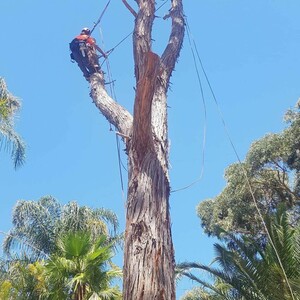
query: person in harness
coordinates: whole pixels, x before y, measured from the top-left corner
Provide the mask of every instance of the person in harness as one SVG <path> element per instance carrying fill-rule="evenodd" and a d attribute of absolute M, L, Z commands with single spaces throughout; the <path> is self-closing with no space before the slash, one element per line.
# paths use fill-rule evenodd
<path fill-rule="evenodd" d="M 95 39 L 90 36 L 90 30 L 87 28 L 83 28 L 80 34 L 73 39 L 70 45 L 71 54 L 70 55 L 72 60 L 76 61 L 79 67 L 83 73 L 84 77 L 88 80 L 92 74 L 101 72 L 99 65 L 99 57 L 96 50 L 98 50 L 104 58 L 107 58 L 107 54 L 97 45 Z"/>

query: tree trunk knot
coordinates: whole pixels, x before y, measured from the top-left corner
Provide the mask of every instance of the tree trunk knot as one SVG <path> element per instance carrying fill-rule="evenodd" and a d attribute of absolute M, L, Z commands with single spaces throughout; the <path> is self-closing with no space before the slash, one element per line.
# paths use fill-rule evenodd
<path fill-rule="evenodd" d="M 141 235 L 142 237 L 144 230 L 145 232 L 145 225 L 143 221 L 139 221 L 141 222 L 134 224 L 136 223 L 131 223 L 131 225 L 133 229 L 133 237 L 134 239 L 139 241 L 140 243 L 141 241 Z"/>
<path fill-rule="evenodd" d="M 141 253 L 143 249 L 142 248 L 141 246 L 135 246 L 134 256 L 135 255 L 137 255 Z"/>
<path fill-rule="evenodd" d="M 155 238 L 152 238 L 152 244 L 155 249 L 156 247 L 156 245 L 157 243 Z"/>

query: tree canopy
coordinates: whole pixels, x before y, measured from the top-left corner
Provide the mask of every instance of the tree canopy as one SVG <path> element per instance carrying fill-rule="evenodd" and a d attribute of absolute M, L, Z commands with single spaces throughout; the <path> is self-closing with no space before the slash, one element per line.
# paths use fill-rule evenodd
<path fill-rule="evenodd" d="M 244 236 L 238 237 L 231 235 L 231 239 L 236 243 L 234 249 L 218 243 L 214 245 L 216 256 L 212 265 L 208 266 L 197 263 L 183 263 L 178 265 L 178 273 L 186 276 L 200 283 L 201 287 L 187 295 L 184 299 L 188 300 L 205 299 L 213 300 L 222 299 L 232 300 L 236 299 L 247 300 L 268 300 L 299 299 L 300 295 L 300 258 L 300 226 L 294 228 L 289 224 L 287 212 L 282 207 L 278 209 L 275 217 L 266 219 L 267 228 L 270 234 L 270 238 L 264 248 L 252 238 Z M 208 282 L 194 274 L 191 269 L 204 271 L 213 276 L 215 284 Z"/>
<path fill-rule="evenodd" d="M 219 228 L 222 228 L 229 232 L 238 234 L 255 235 L 260 239 L 265 233 L 255 206 L 253 196 L 254 196 L 258 207 L 264 216 L 275 213 L 279 204 L 284 203 L 289 210 L 291 222 L 297 223 L 299 219 L 300 175 L 300 100 L 294 109 L 288 110 L 285 116 L 285 120 L 288 126 L 281 133 L 271 133 L 256 141 L 252 144 L 248 152 L 245 160 L 241 163 L 236 163 L 229 166 L 225 172 L 226 185 L 223 191 L 219 195 L 212 199 L 208 199 L 200 203 L 197 208 L 198 215 L 201 219 L 203 228 L 207 234 L 219 237 L 220 233 Z M 250 185 L 254 195 L 252 195 L 249 185 Z"/>
<path fill-rule="evenodd" d="M 78 232 L 70 232 L 61 234 L 55 241 L 56 246 L 56 250 L 44 258 L 33 261 L 25 256 L 3 261 L 0 266 L 0 299 L 4 300 L 15 299 L 71 299 L 80 300 L 93 298 L 94 299 L 121 299 L 121 292 L 117 286 L 112 286 L 114 279 L 122 278 L 122 271 L 110 261 L 113 256 L 113 244 L 111 244 L 105 235 L 100 235 L 95 239 L 92 235 L 92 231 Z"/>
<path fill-rule="evenodd" d="M 24 200 L 18 201 L 13 211 L 13 227 L 4 240 L 3 247 L 5 253 L 10 254 L 15 250 L 22 249 L 26 250 L 28 256 L 37 257 L 44 257 L 57 249 L 56 240 L 61 234 L 70 232 L 87 231 L 91 232 L 93 238 L 96 239 L 102 234 L 106 235 L 111 241 L 118 241 L 120 237 L 117 235 L 118 221 L 116 214 L 110 210 L 102 208 L 93 209 L 85 206 L 80 206 L 75 202 L 70 202 L 64 205 L 60 204 L 56 199 L 50 196 L 46 196 L 36 201 L 26 201 Z"/>
<path fill-rule="evenodd" d="M 7 235 L 3 244 L 4 251 L 7 255 L 0 259 L 0 299 L 74 299 L 78 300 L 89 299 L 121 299 L 121 292 L 117 286 L 112 286 L 114 279 L 122 277 L 122 271 L 112 263 L 111 259 L 114 254 L 116 243 L 122 241 L 122 235 L 117 235 L 118 221 L 115 213 L 107 209 L 102 208 L 94 209 L 84 206 L 80 206 L 75 202 L 70 202 L 64 205 L 60 204 L 57 200 L 50 196 L 46 196 L 36 201 L 18 201 L 13 212 L 13 227 Z"/>

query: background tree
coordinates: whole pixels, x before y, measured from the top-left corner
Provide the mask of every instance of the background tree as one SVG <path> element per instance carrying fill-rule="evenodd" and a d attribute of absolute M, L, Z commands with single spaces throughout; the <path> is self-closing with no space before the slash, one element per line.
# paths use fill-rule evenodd
<path fill-rule="evenodd" d="M 96 299 L 121 299 L 121 292 L 117 286 L 112 286 L 112 280 L 123 277 L 120 269 L 111 262 L 114 252 L 113 244 L 109 242 L 108 238 L 104 235 L 99 236 L 95 239 L 91 231 L 77 232 L 62 232 L 56 239 L 55 243 L 56 245 L 54 253 L 41 259 L 34 261 L 30 258 L 24 257 L 11 259 L 2 262 L 0 273 L 1 300 L 18 299 L 72 299 L 79 300 L 88 299 L 92 296 Z"/>
<path fill-rule="evenodd" d="M 220 244 L 215 244 L 216 257 L 213 263 L 218 263 L 219 267 L 206 266 L 196 263 L 183 263 L 178 265 L 179 274 L 184 275 L 198 282 L 207 290 L 211 291 L 210 295 L 207 299 L 231 299 L 262 300 L 300 299 L 300 261 L 299 257 L 300 251 L 300 229 L 299 225 L 295 230 L 289 223 L 287 214 L 283 209 L 279 209 L 274 219 L 268 218 L 266 221 L 268 229 L 270 233 L 270 237 L 276 249 L 276 255 L 274 248 L 268 240 L 266 247 L 262 248 L 255 240 L 244 237 L 238 238 L 233 235 L 230 238 L 235 241 L 235 248 L 231 249 Z M 216 284 L 212 284 L 203 280 L 191 272 L 190 269 L 199 269 L 207 272 L 217 279 Z M 203 290 L 194 293 L 195 297 L 190 299 L 205 299 L 207 298 L 198 298 Z M 277 256 L 278 253 L 282 266 L 281 266 Z"/>
<path fill-rule="evenodd" d="M 82 231 L 89 231 L 95 240 L 102 234 L 106 235 L 112 242 L 120 241 L 121 236 L 117 235 L 118 223 L 116 214 L 109 210 L 104 208 L 94 209 L 84 206 L 80 207 L 76 202 L 71 202 L 65 205 L 60 204 L 57 200 L 50 196 L 46 196 L 37 201 L 18 201 L 13 211 L 13 227 L 5 238 L 3 244 L 3 249 L 6 254 L 12 254 L 14 249 L 22 249 L 26 250 L 28 256 L 31 256 L 34 260 L 38 257 L 44 257 L 56 251 L 56 240 L 62 233 Z"/>
<path fill-rule="evenodd" d="M 41 275 L 43 271 L 44 267 L 40 263 L 36 262 L 33 264 L 31 263 L 29 258 L 24 255 L 7 260 L 1 260 L 0 269 L 0 300 L 8 300 L 13 299 L 18 300 L 29 299 L 36 300 L 40 299 L 41 293 L 45 287 L 43 283 L 45 279 Z"/>
<path fill-rule="evenodd" d="M 122 273 L 120 269 L 112 264 L 110 261 L 113 255 L 113 245 L 108 243 L 106 236 L 103 235 L 94 240 L 89 232 L 77 232 L 64 234 L 57 239 L 57 249 L 56 253 L 52 254 L 45 265 L 45 274 L 47 285 L 46 293 L 48 299 L 68 299 L 81 300 L 88 299 L 94 294 L 96 299 L 121 299 L 121 293 L 117 287 L 111 287 L 111 280 L 122 277 Z"/>
<path fill-rule="evenodd" d="M 20 108 L 20 103 L 19 99 L 11 94 L 8 90 L 4 79 L 0 77 L 0 137 L 1 145 L 3 145 L 2 142 L 4 141 L 5 148 L 10 150 L 11 155 L 15 168 L 19 167 L 24 163 L 25 157 L 25 145 L 23 141 L 19 135 L 15 132 L 14 127 L 14 119 L 17 112 Z"/>
<path fill-rule="evenodd" d="M 167 45 L 161 56 L 152 52 L 152 28 L 155 17 L 156 4 L 154 0 L 137 0 L 137 9 L 132 8 L 127 1 L 123 0 L 135 20 L 133 39 L 134 68 L 136 80 L 136 91 L 133 117 L 128 111 L 113 100 L 106 92 L 101 74 L 95 74 L 90 78 L 91 90 L 91 96 L 95 104 L 110 123 L 114 125 L 124 140 L 128 157 L 128 176 L 129 180 L 127 202 L 124 263 L 124 287 L 123 296 L 125 300 L 132 299 L 175 299 L 174 274 L 174 254 L 171 234 L 169 208 L 169 198 L 170 188 L 168 170 L 168 156 L 169 148 L 167 126 L 167 93 L 171 75 L 173 71 L 181 49 L 184 35 L 184 20 L 182 0 L 171 0 L 171 7 L 165 19 L 172 18 L 172 27 Z"/>
<path fill-rule="evenodd" d="M 219 236 L 219 227 L 229 232 L 252 236 L 254 235 L 258 238 L 264 237 L 265 233 L 258 216 L 245 174 L 246 172 L 259 208 L 263 215 L 275 214 L 279 204 L 284 203 L 289 210 L 290 218 L 290 222 L 295 224 L 299 221 L 300 195 L 300 115 L 299 106 L 300 102 L 298 102 L 294 110 L 289 110 L 284 118 L 288 123 L 288 127 L 279 133 L 269 134 L 252 144 L 249 150 L 245 160 L 242 164 L 233 164 L 226 169 L 225 176 L 227 183 L 225 188 L 218 196 L 213 199 L 209 199 L 200 203 L 197 208 L 198 214 L 201 219 L 203 228 L 208 235 Z"/>

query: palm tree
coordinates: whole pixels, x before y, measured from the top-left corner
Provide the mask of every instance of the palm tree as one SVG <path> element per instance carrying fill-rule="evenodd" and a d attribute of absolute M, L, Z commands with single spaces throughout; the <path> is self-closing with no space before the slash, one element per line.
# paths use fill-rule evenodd
<path fill-rule="evenodd" d="M 234 247 L 230 249 L 226 246 L 215 244 L 216 257 L 213 261 L 219 264 L 219 268 L 204 265 L 196 263 L 183 263 L 178 265 L 178 274 L 186 276 L 200 283 L 204 289 L 212 291 L 211 295 L 217 295 L 223 299 L 267 300 L 300 299 L 300 232 L 299 228 L 295 229 L 289 225 L 287 213 L 281 209 L 277 213 L 275 220 L 267 219 L 266 222 L 273 245 L 269 241 L 263 250 L 256 241 L 242 237 L 239 238 L 231 234 L 230 237 L 234 242 Z M 206 271 L 222 284 L 221 287 L 215 284 L 203 280 L 191 273 L 190 269 L 197 269 Z"/>
<path fill-rule="evenodd" d="M 95 242 L 89 232 L 79 232 L 63 234 L 57 241 L 58 248 L 56 253 L 51 255 L 45 266 L 46 270 L 46 279 L 48 286 L 47 298 L 52 299 L 72 299 L 76 300 L 93 299 L 121 299 L 121 293 L 117 287 L 111 287 L 111 283 L 113 279 L 122 277 L 122 271 L 110 262 L 113 255 L 112 246 L 104 235 L 100 236 Z"/>
<path fill-rule="evenodd" d="M 120 269 L 111 263 L 111 259 L 113 255 L 113 245 L 108 240 L 106 236 L 102 235 L 96 240 L 92 239 L 92 232 L 78 232 L 74 233 L 65 233 L 56 240 L 57 247 L 57 251 L 44 259 L 31 262 L 32 259 L 25 256 L 4 261 L 0 263 L 0 300 L 21 300 L 25 299 L 38 300 L 43 299 L 47 300 L 60 299 L 80 300 L 91 299 L 97 300 L 106 299 L 121 299 L 121 292 L 117 286 L 111 286 L 113 280 L 122 277 L 122 273 Z"/>
<path fill-rule="evenodd" d="M 19 135 L 15 132 L 14 127 L 14 118 L 16 113 L 20 107 L 20 103 L 19 99 L 12 95 L 8 90 L 4 79 L 0 77 L 0 138 L 1 146 L 4 140 L 5 149 L 10 150 L 11 156 L 14 163 L 14 167 L 16 168 L 20 166 L 24 163 L 25 157 L 25 145 L 23 141 Z"/>
<path fill-rule="evenodd" d="M 50 196 L 46 196 L 37 201 L 18 201 L 13 211 L 13 227 L 6 236 L 3 243 L 3 249 L 6 254 L 12 254 L 15 245 L 20 249 L 26 250 L 27 255 L 35 259 L 43 257 L 44 258 L 57 250 L 56 240 L 57 236 L 67 232 L 90 231 L 93 239 L 97 239 L 102 234 L 106 235 L 113 243 L 121 239 L 117 233 L 118 225 L 118 221 L 115 213 L 107 209 L 102 208 L 98 209 L 94 209 L 84 206 L 80 206 L 75 202 L 71 202 L 65 205 L 60 204 L 56 199 Z"/>

